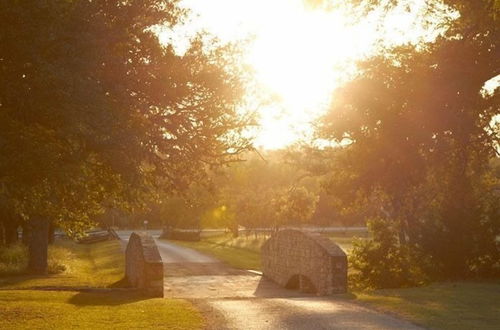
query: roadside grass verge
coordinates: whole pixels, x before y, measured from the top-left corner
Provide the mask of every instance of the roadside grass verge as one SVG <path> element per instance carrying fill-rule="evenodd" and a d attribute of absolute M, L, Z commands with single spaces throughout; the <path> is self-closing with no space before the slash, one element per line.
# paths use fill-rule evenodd
<path fill-rule="evenodd" d="M 260 249 L 270 235 L 264 234 L 255 235 L 251 234 L 247 235 L 242 235 L 236 238 L 229 234 L 220 235 L 202 238 L 199 242 L 177 241 L 179 240 L 171 241 L 180 245 L 194 249 L 206 254 L 211 255 L 220 260 L 235 268 L 242 269 L 261 270 L 261 266 Z M 325 235 L 339 245 L 344 251 L 348 252 L 352 245 L 352 241 L 356 235 L 349 233 L 347 234 L 331 234 Z"/>
<path fill-rule="evenodd" d="M 177 244 L 194 249 L 206 254 L 213 256 L 218 259 L 237 269 L 254 270 L 261 270 L 261 263 L 260 252 L 242 247 L 236 247 L 229 244 L 225 244 L 223 239 L 220 243 L 216 236 L 209 239 L 203 239 L 198 242 L 176 241 L 171 241 Z"/>
<path fill-rule="evenodd" d="M 500 324 L 500 282 L 463 282 L 435 283 L 425 287 L 379 290 L 371 292 L 356 292 L 357 300 L 377 310 L 397 315 L 427 328 L 442 329 L 497 329 Z"/>
<path fill-rule="evenodd" d="M 20 261 L 16 263 L 16 273 L 5 276 L 0 276 L 0 288 L 6 289 L 44 287 L 111 287 L 120 285 L 122 281 L 124 272 L 124 255 L 121 249 L 121 243 L 117 240 L 101 242 L 92 244 L 78 244 L 69 240 L 59 240 L 53 245 L 49 247 L 49 271 L 58 273 L 45 276 L 37 276 L 25 274 L 26 265 L 22 258 L 27 259 L 27 251 L 22 247 L 16 247 L 16 252 Z"/>
<path fill-rule="evenodd" d="M 53 262 L 60 272 L 46 276 L 38 276 L 26 275 L 22 260 L 27 258 L 27 251 L 22 247 L 16 247 L 14 251 L 8 251 L 10 265 L 20 265 L 13 273 L 10 267 L 10 276 L 0 277 L 0 329 L 70 329 L 74 328 L 89 329 L 201 329 L 205 322 L 202 316 L 189 301 L 177 299 L 151 298 L 136 290 L 92 290 L 80 290 L 84 288 L 101 288 L 123 286 L 124 264 L 124 254 L 119 241 L 108 241 L 91 244 L 78 244 L 68 240 L 60 240 L 49 249 L 49 264 Z"/>
<path fill-rule="evenodd" d="M 203 325 L 203 319 L 200 313 L 188 302 L 184 300 L 167 299 L 159 298 L 149 299 L 134 291 L 109 292 L 105 293 L 17 290 L 0 290 L 0 329 L 70 329 L 74 328 L 89 329 L 201 329 Z"/>
<path fill-rule="evenodd" d="M 352 292 L 357 301 L 377 310 L 397 316 L 428 328 L 439 329 L 497 329 L 500 322 L 500 281 L 494 282 L 463 282 L 435 283 L 428 286 L 412 288 L 378 290 L 374 291 Z M 267 237 L 262 236 L 242 236 L 234 239 L 229 235 L 222 235 L 203 239 L 199 242 L 187 242 L 175 241 L 177 244 L 192 248 L 204 253 L 212 255 L 236 268 L 260 270 L 260 247 Z M 353 238 L 348 236 L 327 235 L 349 252 L 349 245 Z"/>

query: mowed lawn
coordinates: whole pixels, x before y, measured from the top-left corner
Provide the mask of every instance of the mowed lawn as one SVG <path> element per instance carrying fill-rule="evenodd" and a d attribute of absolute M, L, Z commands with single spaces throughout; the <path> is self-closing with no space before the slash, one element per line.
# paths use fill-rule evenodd
<path fill-rule="evenodd" d="M 201 329 L 203 325 L 203 318 L 188 301 L 157 298 L 151 299 L 134 292 L 116 292 L 96 293 L 64 291 L 0 290 L 0 329 L 132 329 Z"/>
<path fill-rule="evenodd" d="M 260 248 L 270 236 L 262 234 L 256 235 L 242 235 L 234 239 L 231 234 L 221 235 L 203 238 L 200 242 L 172 241 L 177 244 L 195 249 L 199 251 L 213 256 L 223 261 L 229 265 L 238 269 L 261 270 L 261 265 Z M 357 233 L 348 233 L 337 235 L 330 234 L 328 237 L 340 246 L 345 251 L 349 251 L 352 245 L 353 240 Z"/>
<path fill-rule="evenodd" d="M 475 283 L 471 282 L 437 283 L 427 286 L 415 288 L 382 290 L 359 292 L 353 292 L 356 301 L 383 312 L 393 314 L 428 328 L 437 329 L 500 329 L 500 281 Z M 236 268 L 260 270 L 260 248 L 268 237 L 263 235 L 256 237 L 252 235 L 233 238 L 229 235 L 204 238 L 199 242 L 186 242 L 176 241 L 174 242 L 214 256 L 219 259 Z M 341 246 L 345 251 L 349 252 L 355 235 L 331 235 L 328 237 Z"/>
<path fill-rule="evenodd" d="M 17 275 L 0 277 L 0 288 L 5 289 L 31 288 L 44 287 L 56 287 L 60 288 L 69 287 L 108 287 L 119 286 L 123 284 L 124 270 L 124 256 L 120 241 L 107 241 L 91 244 L 78 244 L 70 240 L 57 240 L 55 245 L 49 247 L 49 263 L 56 263 L 65 267 L 63 272 L 56 274 L 51 274 L 47 276 Z"/>
<path fill-rule="evenodd" d="M 378 310 L 396 314 L 416 323 L 432 329 L 461 329 L 465 330 L 474 329 L 500 329 L 500 282 L 467 282 L 437 283 L 427 286 L 415 288 L 378 290 L 373 292 L 356 293 L 357 300 L 365 303 Z"/>
<path fill-rule="evenodd" d="M 124 279 L 124 256 L 120 241 L 107 241 L 93 244 L 83 245 L 67 240 L 60 240 L 50 250 L 50 261 L 64 266 L 65 270 L 61 273 L 46 276 L 12 275 L 0 277 L 0 329 L 70 329 L 74 328 L 91 329 L 200 329 L 204 326 L 204 318 L 188 301 L 177 299 L 150 298 L 133 289 L 121 288 L 126 286 Z"/>

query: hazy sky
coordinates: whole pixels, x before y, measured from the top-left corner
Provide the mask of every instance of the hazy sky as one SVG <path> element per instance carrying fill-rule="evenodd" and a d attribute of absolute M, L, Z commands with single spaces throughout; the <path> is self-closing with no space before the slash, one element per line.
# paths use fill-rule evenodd
<path fill-rule="evenodd" d="M 311 132 L 309 124 L 324 112 L 333 89 L 355 73 L 355 62 L 376 52 L 376 45 L 382 43 L 389 46 L 433 40 L 437 34 L 436 26 L 443 15 L 450 15 L 443 6 L 439 11 L 440 19 L 425 20 L 426 5 L 424 0 L 407 0 L 391 12 L 373 11 L 361 20 L 357 20 L 358 13 L 344 4 L 329 11 L 307 8 L 301 0 L 182 0 L 181 5 L 192 10 L 191 18 L 182 26 L 178 26 L 172 34 L 164 34 L 164 39 L 173 38 L 176 45 L 181 49 L 186 46 L 190 37 L 198 31 L 205 30 L 224 41 L 245 40 L 252 36 L 252 41 L 248 43 L 244 60 L 255 69 L 257 81 L 264 94 L 273 94 L 280 102 L 260 109 L 260 129 L 257 133 L 256 144 L 268 148 L 279 148 L 291 144 Z"/>

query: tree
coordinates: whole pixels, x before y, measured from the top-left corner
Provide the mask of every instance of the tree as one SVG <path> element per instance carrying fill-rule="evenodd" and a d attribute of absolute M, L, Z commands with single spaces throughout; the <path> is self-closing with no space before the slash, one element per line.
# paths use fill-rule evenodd
<path fill-rule="evenodd" d="M 92 216 L 103 211 L 103 206 L 116 206 L 125 203 L 138 203 L 157 188 L 168 190 L 180 189 L 201 176 L 206 168 L 235 158 L 249 143 L 238 134 L 247 124 L 237 114 L 237 103 L 243 91 L 241 78 L 228 50 L 205 47 L 196 41 L 184 56 L 178 56 L 171 47 L 160 44 L 153 27 L 159 25 L 173 25 L 182 16 L 174 1 L 149 1 L 135 0 L 126 2 L 78 0 L 34 1 L 3 1 L 0 5 L 0 38 L 2 44 L 0 58 L 0 194 L 15 203 L 15 210 L 31 225 L 34 239 L 30 249 L 30 270 L 39 273 L 46 273 L 46 242 L 48 221 L 53 221 L 71 233 L 77 234 L 90 225 Z"/>
<path fill-rule="evenodd" d="M 488 163 L 495 154 L 495 146 L 499 139 L 498 128 L 490 126 L 493 117 L 499 114 L 499 92 L 487 97 L 481 91 L 486 81 L 500 74 L 499 24 L 495 19 L 492 1 L 446 1 L 449 5 L 460 11 L 460 17 L 450 27 L 446 35 L 419 50 L 409 47 L 389 50 L 383 55 L 361 64 L 361 75 L 335 93 L 334 103 L 322 126 L 323 137 L 345 142 L 344 152 L 335 159 L 337 168 L 331 175 L 327 186 L 347 203 L 372 205 L 371 218 L 390 222 L 393 233 L 398 235 L 397 243 L 401 249 L 408 247 L 420 251 L 434 262 L 433 275 L 440 278 L 467 277 L 479 273 L 479 269 L 494 268 L 499 253 L 494 239 L 498 235 L 500 214 L 492 206 L 498 199 L 492 192 Z"/>
<path fill-rule="evenodd" d="M 312 216 L 316 208 L 317 198 L 315 194 L 307 190 L 304 186 L 299 187 L 293 187 L 282 193 L 274 202 L 275 203 L 276 215 L 275 228 L 277 229 L 285 224 L 296 225 L 301 225 L 307 222 Z"/>

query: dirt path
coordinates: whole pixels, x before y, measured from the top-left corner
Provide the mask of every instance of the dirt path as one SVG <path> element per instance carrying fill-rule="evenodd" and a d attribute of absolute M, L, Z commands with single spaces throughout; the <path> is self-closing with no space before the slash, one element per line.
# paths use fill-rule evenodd
<path fill-rule="evenodd" d="M 165 266 L 165 297 L 190 299 L 198 305 L 207 318 L 210 329 L 253 329 L 257 330 L 292 329 L 296 330 L 325 329 L 423 329 L 407 322 L 366 308 L 345 298 L 334 297 L 318 297 L 283 288 L 257 274 L 232 268 L 213 258 L 191 249 L 179 246 L 167 241 L 156 240 Z"/>

